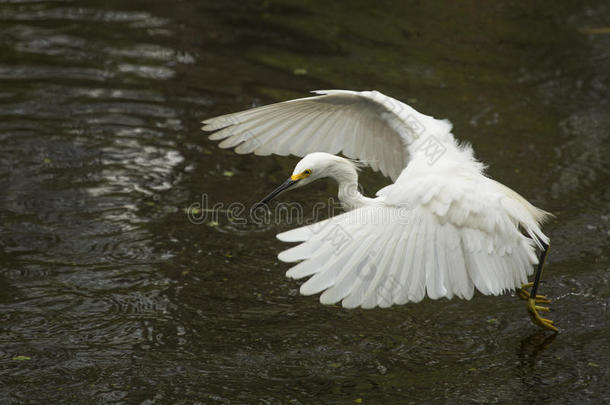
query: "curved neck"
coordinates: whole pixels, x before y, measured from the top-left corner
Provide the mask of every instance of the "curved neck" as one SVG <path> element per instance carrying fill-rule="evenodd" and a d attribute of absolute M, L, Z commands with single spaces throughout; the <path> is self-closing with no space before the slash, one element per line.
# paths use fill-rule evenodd
<path fill-rule="evenodd" d="M 331 177 L 337 181 L 339 187 L 338 192 L 338 197 L 342 204 L 344 209 L 348 211 L 360 207 L 365 204 L 368 199 L 361 194 L 358 189 L 358 175 L 354 164 L 345 159 L 337 157 L 339 159 L 329 172 L 329 177 Z"/>

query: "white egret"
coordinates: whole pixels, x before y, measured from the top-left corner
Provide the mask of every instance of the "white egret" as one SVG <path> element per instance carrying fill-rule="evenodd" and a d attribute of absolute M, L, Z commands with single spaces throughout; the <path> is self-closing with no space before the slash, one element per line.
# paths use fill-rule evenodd
<path fill-rule="evenodd" d="M 457 143 L 451 132 L 452 123 L 422 114 L 402 102 L 375 91 L 328 90 L 315 92 L 316 96 L 287 101 L 205 120 L 202 130 L 215 131 L 209 139 L 223 141 L 218 145 L 223 148 L 235 147 L 237 153 L 271 154 L 304 156 L 288 180 L 258 204 L 265 204 L 284 190 L 294 189 L 325 177 L 333 178 L 339 185 L 339 198 L 347 212 L 309 226 L 305 226 L 279 234 L 280 241 L 301 243 L 279 254 L 279 260 L 299 263 L 287 272 L 287 276 L 297 279 L 312 276 L 299 288 L 303 295 L 322 293 L 319 300 L 324 304 L 342 303 L 344 307 L 374 308 L 421 301 L 426 294 L 433 299 L 458 297 L 471 300 L 475 288 L 484 294 L 497 295 L 517 288 L 519 298 L 528 300 L 528 311 L 534 323 L 548 330 L 557 331 L 552 321 L 539 315 L 539 311 L 549 311 L 548 307 L 537 305 L 551 302 L 537 291 L 550 240 L 539 229 L 548 213 L 535 207 L 514 191 L 484 175 L 484 166 L 474 158 L 471 146 Z M 357 189 L 357 165 L 354 161 L 333 155 L 340 152 L 348 158 L 355 159 L 391 178 L 394 183 L 379 190 L 376 198 L 366 198 Z M 534 270 L 537 265 L 534 283 L 526 283 Z"/>

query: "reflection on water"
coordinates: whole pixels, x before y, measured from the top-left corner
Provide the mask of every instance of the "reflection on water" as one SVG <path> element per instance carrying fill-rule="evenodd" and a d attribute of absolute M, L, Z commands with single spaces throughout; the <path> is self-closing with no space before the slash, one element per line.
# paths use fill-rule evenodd
<path fill-rule="evenodd" d="M 373 403 L 555 401 L 606 401 L 609 218 L 608 167 L 609 36 L 603 31 L 610 12 L 606 4 L 532 5 L 461 3 L 455 5 L 350 3 L 350 7 L 316 2 L 165 2 L 0 1 L 0 331 L 0 403 L 121 401 L 138 403 L 365 402 Z M 550 295 L 562 332 L 555 338 L 532 329 L 522 304 L 513 297 L 478 297 L 472 301 L 429 301 L 388 310 L 350 311 L 320 305 L 315 298 L 298 296 L 298 283 L 284 279 L 285 266 L 274 259 L 282 246 L 273 236 L 289 224 L 235 227 L 226 221 L 191 223 L 184 212 L 205 193 L 215 203 L 252 203 L 287 176 L 295 159 L 243 156 L 218 148 L 199 131 L 199 121 L 207 117 L 304 94 L 309 90 L 332 87 L 382 90 L 434 116 L 451 118 L 458 137 L 473 143 L 479 156 L 490 165 L 490 173 L 557 216 L 546 228 L 554 242 L 543 292 Z M 337 191 L 322 182 L 290 196 L 311 205 Z M 388 181 L 367 171 L 362 178 L 365 193 L 372 194 Z"/>

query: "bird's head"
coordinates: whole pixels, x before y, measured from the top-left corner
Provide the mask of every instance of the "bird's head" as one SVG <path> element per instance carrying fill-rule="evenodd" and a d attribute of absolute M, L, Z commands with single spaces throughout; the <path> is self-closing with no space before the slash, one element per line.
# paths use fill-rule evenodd
<path fill-rule="evenodd" d="M 316 152 L 307 155 L 297 163 L 290 178 L 283 183 L 259 202 L 252 207 L 255 209 L 266 204 L 285 190 L 294 189 L 298 188 L 313 182 L 318 179 L 331 176 L 335 177 L 339 166 L 346 162 L 350 162 L 345 159 L 323 152 Z"/>

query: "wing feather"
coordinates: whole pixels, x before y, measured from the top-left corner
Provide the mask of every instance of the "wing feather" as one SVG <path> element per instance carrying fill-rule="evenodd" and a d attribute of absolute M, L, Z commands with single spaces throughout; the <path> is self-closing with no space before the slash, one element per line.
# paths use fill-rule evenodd
<path fill-rule="evenodd" d="M 472 298 L 475 288 L 484 294 L 497 295 L 513 289 L 526 281 L 537 261 L 535 251 L 537 230 L 524 234 L 518 230 L 522 223 L 514 216 L 518 211 L 504 209 L 503 195 L 485 187 L 469 188 L 469 181 L 456 185 L 456 176 L 443 182 L 438 176 L 431 175 L 426 179 L 419 178 L 408 187 L 406 183 L 396 183 L 409 191 L 403 205 L 388 204 L 396 190 L 388 190 L 378 204 L 359 208 L 320 223 L 324 226 L 299 228 L 277 235 L 282 240 L 304 242 L 280 254 L 281 259 L 287 261 L 304 260 L 287 272 L 293 278 L 314 276 L 301 287 L 304 293 L 311 294 L 322 292 L 320 302 L 329 304 L 341 301 L 345 308 L 373 308 L 421 301 L 426 295 L 433 299 L 458 297 L 468 299 Z M 332 231 L 341 228 L 351 239 L 338 254 L 334 253 Z M 377 218 L 377 221 L 368 221 L 363 218 Z"/>
<path fill-rule="evenodd" d="M 227 148 L 235 147 L 238 153 L 255 153 L 265 155 L 272 153 L 282 155 L 292 154 L 302 156 L 315 151 L 333 153 L 341 152 L 347 157 L 361 160 L 395 181 L 408 161 L 410 145 L 422 134 L 433 135 L 439 139 L 451 137 L 451 125 L 448 121 L 435 119 L 420 113 L 409 106 L 375 91 L 358 92 L 342 90 L 316 91 L 316 96 L 287 101 L 205 120 L 202 129 L 206 131 L 218 131 L 210 135 L 210 140 L 223 140 L 220 147 Z"/>
<path fill-rule="evenodd" d="M 483 175 L 483 166 L 474 159 L 471 149 L 456 145 L 451 134 L 451 124 L 419 113 L 407 105 L 377 92 L 356 92 L 337 90 L 317 91 L 317 96 L 284 102 L 205 120 L 203 130 L 216 132 L 210 135 L 210 139 L 219 141 L 222 148 L 235 147 L 238 153 L 294 155 L 302 156 L 315 151 L 342 153 L 349 158 L 358 159 L 393 179 L 395 183 L 380 190 L 370 204 L 311 226 L 301 227 L 278 235 L 278 239 L 299 244 L 279 254 L 280 261 L 300 262 L 286 272 L 287 276 L 295 279 L 310 277 L 301 287 L 301 293 L 307 295 L 321 293 L 320 301 L 326 305 L 342 301 L 342 306 L 368 308 L 421 301 L 427 294 L 432 299 L 457 297 L 471 299 L 475 288 L 485 294 L 500 294 L 525 282 L 537 261 L 535 248 L 549 241 L 538 226 L 548 214 L 534 207 L 515 192 Z M 452 145 L 443 151 L 442 159 L 431 163 L 419 148 L 429 136 Z"/>
<path fill-rule="evenodd" d="M 378 272 L 372 273 L 369 271 L 356 279 L 352 284 L 351 281 L 347 276 L 346 272 L 344 279 L 344 284 L 351 283 L 351 288 L 347 296 L 342 303 L 345 308 L 355 308 L 361 306 L 370 287 L 369 284 L 369 280 Z M 394 260 L 401 255 L 394 254 L 390 254 L 393 250 L 390 244 L 386 244 L 386 248 L 384 252 L 381 253 L 382 261 L 373 269 L 384 269 L 390 267 L 385 263 L 389 260 Z M 399 240 L 400 235 L 396 232 L 401 230 L 398 228 L 394 231 L 395 245 Z M 373 251 L 372 254 L 373 257 L 377 255 L 377 252 Z"/>
<path fill-rule="evenodd" d="M 400 277 L 394 291 L 394 295 L 398 304 L 403 304 L 408 302 L 410 298 L 409 293 L 409 286 L 415 285 L 415 279 L 418 275 L 420 268 L 417 267 L 415 249 L 421 223 L 421 216 L 414 216 L 410 221 L 411 231 L 406 234 L 404 238 L 404 242 L 405 250 L 397 262 L 397 269 L 400 273 Z"/>
<path fill-rule="evenodd" d="M 358 280 L 354 280 L 354 274 L 357 279 L 365 279 L 374 275 L 375 270 L 373 258 L 374 254 L 380 247 L 381 242 L 370 236 L 366 238 L 367 250 L 367 254 L 353 254 L 353 251 L 348 253 L 352 258 L 352 265 L 356 268 L 355 273 L 349 263 L 337 273 L 336 280 L 332 283 L 332 287 L 325 291 L 320 298 L 320 302 L 324 304 L 332 304 L 342 300 L 349 294 Z M 357 245 L 360 247 L 364 243 Z"/>
<path fill-rule="evenodd" d="M 362 251 L 361 246 L 371 241 L 371 237 L 355 238 L 339 252 L 335 252 L 335 256 L 323 267 L 324 271 L 319 271 L 305 283 L 302 285 L 300 290 L 303 295 L 309 295 L 316 294 L 333 286 L 342 269 L 347 268 L 355 268 L 362 259 Z M 337 301 L 325 302 L 321 300 L 322 303 L 333 303 Z"/>

